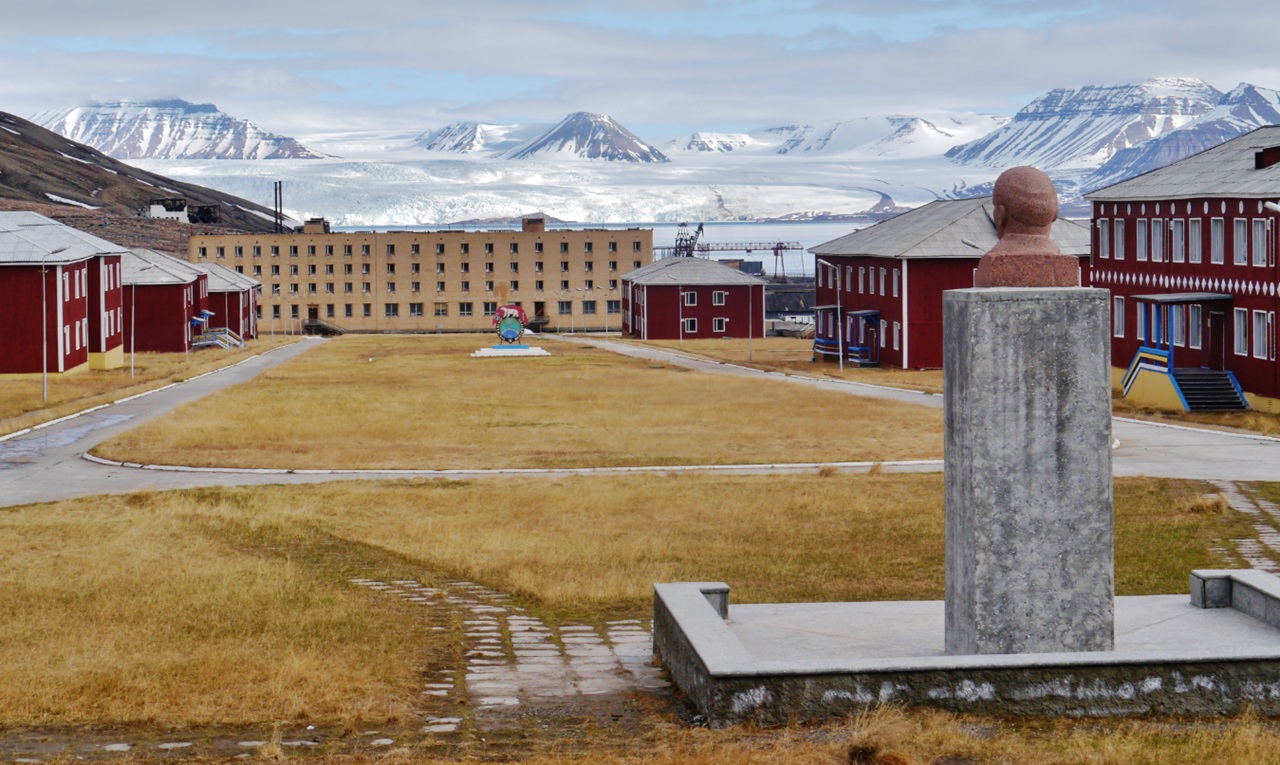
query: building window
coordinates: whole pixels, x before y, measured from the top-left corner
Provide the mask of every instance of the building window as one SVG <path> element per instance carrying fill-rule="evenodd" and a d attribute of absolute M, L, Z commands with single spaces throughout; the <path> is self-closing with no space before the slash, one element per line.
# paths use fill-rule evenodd
<path fill-rule="evenodd" d="M 1249 351 L 1248 338 L 1248 310 L 1243 308 L 1235 308 L 1234 313 L 1234 350 L 1237 355 L 1247 356 Z"/>
<path fill-rule="evenodd" d="M 460 244 L 460 254 L 466 255 L 469 254 L 469 244 L 464 242 Z"/>
<path fill-rule="evenodd" d="M 409 313 L 410 317 L 423 317 L 423 303 L 417 302 L 419 303 L 409 303 Z"/>
<path fill-rule="evenodd" d="M 1253 324 L 1253 357 L 1260 359 L 1267 359 L 1268 353 L 1267 312 L 1256 310 L 1252 312 Z"/>
<path fill-rule="evenodd" d="M 683 320 L 683 330 L 685 334 L 696 334 L 697 330 L 697 318 L 688 318 Z"/>
<path fill-rule="evenodd" d="M 290 265 L 289 270 L 290 276 L 297 276 L 299 272 L 297 265 Z"/>
<path fill-rule="evenodd" d="M 352 264 L 348 263 L 344 265 L 344 272 L 343 270 L 344 275 L 349 275 L 353 274 L 353 269 Z"/>
<path fill-rule="evenodd" d="M 271 275 L 274 277 L 278 277 L 280 274 L 280 266 L 277 264 L 273 264 L 271 267 Z"/>
<path fill-rule="evenodd" d="M 494 245 L 490 242 L 486 242 L 484 245 L 484 250 L 485 254 L 492 254 L 494 251 Z"/>
<path fill-rule="evenodd" d="M 1224 220 L 1221 218 L 1215 218 L 1211 220 L 1211 264 L 1223 264 L 1225 255 L 1224 234 Z"/>
<path fill-rule="evenodd" d="M 446 283 L 443 281 L 436 281 L 436 292 L 444 292 L 446 288 Z"/>
<path fill-rule="evenodd" d="M 559 246 L 559 253 L 567 253 L 569 250 L 569 246 L 567 242 L 561 242 Z"/>
<path fill-rule="evenodd" d="M 1136 306 L 1136 324 L 1137 338 L 1140 343 L 1146 344 L 1148 340 L 1147 335 L 1147 308 L 1146 304 L 1139 302 Z"/>
<path fill-rule="evenodd" d="M 272 318 L 275 319 L 281 318 L 281 305 L 272 305 Z"/>
<path fill-rule="evenodd" d="M 1264 267 L 1268 265 L 1267 241 L 1266 232 L 1266 219 L 1255 219 L 1252 221 L 1253 235 L 1252 243 L 1253 255 L 1252 262 L 1254 266 L 1260 267 Z"/>
<path fill-rule="evenodd" d="M 473 302 L 459 302 L 458 307 L 458 315 L 461 317 L 471 317 L 473 314 Z"/>
<path fill-rule="evenodd" d="M 1113 243 L 1113 247 L 1114 259 L 1118 261 L 1124 259 L 1125 249 L 1125 221 L 1122 219 L 1116 219 L 1113 226 L 1114 230 Z"/>
<path fill-rule="evenodd" d="M 584 281 L 585 289 L 590 290 L 594 290 L 594 280 L 588 279 Z"/>
<path fill-rule="evenodd" d="M 399 316 L 399 307 L 397 303 L 386 303 L 384 306 L 384 314 L 386 318 L 395 318 Z"/>
<path fill-rule="evenodd" d="M 353 246 L 349 244 L 345 244 L 343 247 L 343 254 L 348 257 L 353 254 Z"/>
<path fill-rule="evenodd" d="M 372 304 L 368 303 L 364 303 L 362 306 L 362 313 L 363 317 L 368 318 L 372 317 Z"/>
<path fill-rule="evenodd" d="M 585 272 L 589 273 L 593 272 L 594 265 L 593 261 L 584 261 L 584 268 Z"/>
<path fill-rule="evenodd" d="M 585 315 L 595 315 L 597 311 L 597 301 L 592 300 L 582 301 L 582 313 Z"/>
<path fill-rule="evenodd" d="M 386 263 L 386 273 L 393 276 L 396 272 L 394 263 Z"/>
<path fill-rule="evenodd" d="M 1150 243 L 1151 249 L 1151 260 L 1154 262 L 1163 262 L 1164 258 L 1164 229 L 1165 222 L 1160 219 L 1153 219 L 1151 222 Z"/>
<path fill-rule="evenodd" d="M 1187 221 L 1188 255 L 1188 262 L 1194 264 L 1198 264 L 1202 262 L 1202 251 L 1203 247 L 1202 226 L 1200 219 L 1192 219 Z"/>
<path fill-rule="evenodd" d="M 353 294 L 353 284 L 350 282 L 346 282 L 344 285 L 344 294 Z"/>
<path fill-rule="evenodd" d="M 261 265 L 253 265 L 253 275 L 256 277 L 260 277 L 262 274 Z"/>
<path fill-rule="evenodd" d="M 1125 325 L 1124 304 L 1124 298 L 1116 295 L 1113 299 L 1113 336 L 1119 338 L 1123 338 Z"/>
<path fill-rule="evenodd" d="M 569 265 L 568 261 L 560 261 L 560 272 L 567 272 L 569 269 Z"/>
<path fill-rule="evenodd" d="M 858 272 L 858 293 L 862 295 L 865 291 L 864 287 L 865 287 L 866 267 L 859 267 Z"/>
<path fill-rule="evenodd" d="M 371 244 L 361 244 L 361 252 L 362 256 L 369 256 L 371 253 Z"/>
<path fill-rule="evenodd" d="M 295 295 L 299 294 L 299 290 L 298 286 L 295 282 L 294 284 L 290 284 L 289 291 L 290 295 Z"/>
<path fill-rule="evenodd" d="M 1135 256 L 1136 260 L 1142 262 L 1147 261 L 1148 255 L 1147 220 L 1142 218 L 1138 218 L 1135 233 L 1136 237 Z"/>
<path fill-rule="evenodd" d="M 344 304 L 344 317 L 349 318 L 353 318 L 353 304 Z"/>
<path fill-rule="evenodd" d="M 325 275 L 332 276 L 335 272 L 333 264 L 326 264 Z"/>
<path fill-rule="evenodd" d="M 727 320 L 724 318 L 713 318 L 713 333 L 722 334 L 726 332 Z"/>
<path fill-rule="evenodd" d="M 385 245 L 386 249 L 386 255 L 390 256 L 394 256 L 396 251 L 395 250 L 395 243 L 389 243 Z"/>
<path fill-rule="evenodd" d="M 509 271 L 512 273 L 519 273 L 519 264 L 516 260 L 509 263 Z"/>
<path fill-rule="evenodd" d="M 298 245 L 289 245 L 289 257 L 298 257 Z"/>
<path fill-rule="evenodd" d="M 593 253 L 593 243 L 587 240 L 584 244 L 584 253 Z"/>
<path fill-rule="evenodd" d="M 484 263 L 484 273 L 494 273 L 494 263 L 490 261 Z"/>
<path fill-rule="evenodd" d="M 883 349 L 885 347 L 887 322 L 884 320 L 879 320 L 879 347 Z"/>
<path fill-rule="evenodd" d="M 1098 257 L 1102 259 L 1109 259 L 1111 254 L 1110 224 L 1110 220 L 1105 218 L 1099 218 L 1097 223 L 1098 237 Z"/>
<path fill-rule="evenodd" d="M 470 281 L 462 281 L 460 284 L 460 290 L 463 292 L 469 292 L 470 286 Z"/>
<path fill-rule="evenodd" d="M 892 297 L 898 297 L 899 295 L 900 269 L 894 268 L 892 272 Z"/>
<path fill-rule="evenodd" d="M 362 290 L 363 294 L 371 294 L 371 282 L 362 282 Z"/>
<path fill-rule="evenodd" d="M 612 291 L 613 290 L 617 289 L 618 283 L 617 279 L 609 279 L 608 282 L 608 289 Z"/>
<path fill-rule="evenodd" d="M 887 268 L 883 267 L 879 269 L 879 295 L 883 297 L 886 293 L 886 288 Z"/>
<path fill-rule="evenodd" d="M 535 290 L 540 292 L 544 290 L 544 280 L 535 280 Z"/>
<path fill-rule="evenodd" d="M 697 306 L 697 293 L 693 291 L 687 291 L 682 293 L 683 297 L 683 304 L 686 306 Z"/>
<path fill-rule="evenodd" d="M 411 290 L 413 293 L 417 293 L 421 291 L 420 281 L 412 281 L 411 284 Z"/>
<path fill-rule="evenodd" d="M 606 309 L 608 314 L 616 315 L 621 313 L 621 300 L 610 300 L 606 302 Z"/>
<path fill-rule="evenodd" d="M 443 255 L 445 252 L 445 245 L 442 243 L 437 243 L 435 246 L 435 254 L 439 255 Z"/>
<path fill-rule="evenodd" d="M 637 240 L 632 242 L 632 248 L 633 252 L 638 252 L 642 251 L 642 243 Z"/>
<path fill-rule="evenodd" d="M 557 311 L 559 315 L 568 315 L 572 314 L 572 301 L 558 301 Z"/>
<path fill-rule="evenodd" d="M 535 242 L 534 247 L 534 252 L 541 255 L 544 251 L 544 247 L 543 242 Z"/>
<path fill-rule="evenodd" d="M 331 244 L 329 245 L 325 245 L 325 256 L 334 256 L 334 248 Z"/>
<path fill-rule="evenodd" d="M 608 251 L 612 253 L 613 252 L 617 252 L 617 241 L 610 241 L 608 244 Z"/>
<path fill-rule="evenodd" d="M 261 256 L 262 252 L 260 247 L 262 246 L 256 245 L 252 247 L 252 256 L 256 258 Z"/>
<path fill-rule="evenodd" d="M 509 286 L 511 291 L 518 291 L 520 287 L 519 286 L 519 281 L 514 279 L 509 281 Z"/>
<path fill-rule="evenodd" d="M 901 326 L 900 322 L 896 321 L 893 324 L 893 336 L 892 347 L 895 351 L 900 349 L 901 335 Z"/>
<path fill-rule="evenodd" d="M 559 290 L 569 290 L 569 284 L 568 280 L 561 280 L 559 283 Z"/>
<path fill-rule="evenodd" d="M 509 254 L 519 254 L 519 247 L 517 242 L 513 242 L 509 244 Z"/>
<path fill-rule="evenodd" d="M 396 284 L 393 282 L 387 282 L 386 286 L 386 290 L 388 294 L 394 294 L 396 291 Z"/>
<path fill-rule="evenodd" d="M 487 301 L 482 303 L 483 316 L 490 317 L 496 315 L 497 305 L 496 301 Z"/>
<path fill-rule="evenodd" d="M 316 254 L 316 250 L 315 245 L 307 245 L 307 252 L 308 256 L 313 256 Z"/>
<path fill-rule="evenodd" d="M 1178 219 L 1172 221 L 1171 226 L 1172 247 L 1171 260 L 1176 263 L 1181 263 L 1185 261 L 1186 241 L 1185 221 Z"/>
<path fill-rule="evenodd" d="M 612 272 L 617 270 L 617 260 L 609 260 L 608 263 L 608 269 Z"/>
<path fill-rule="evenodd" d="M 433 309 L 433 315 L 437 317 L 448 317 L 448 310 L 447 303 L 443 302 L 435 302 Z"/>
<path fill-rule="evenodd" d="M 727 291 L 713 291 L 713 306 L 724 306 L 726 303 L 727 295 Z"/>
<path fill-rule="evenodd" d="M 1233 264 L 1243 266 L 1248 265 L 1248 221 L 1244 219 L 1235 219 L 1233 229 Z"/>
<path fill-rule="evenodd" d="M 460 271 L 463 273 L 469 273 L 469 263 L 460 263 Z"/>
<path fill-rule="evenodd" d="M 291 310 L 290 313 L 292 318 L 296 319 L 299 318 L 299 306 L 296 304 L 290 306 Z"/>
<path fill-rule="evenodd" d="M 1199 350 L 1202 346 L 1202 309 L 1200 305 L 1193 304 L 1188 306 L 1188 347 Z"/>
<path fill-rule="evenodd" d="M 1185 322 L 1185 310 L 1183 305 L 1169 305 L 1169 314 L 1173 337 L 1173 344 L 1179 346 L 1184 346 L 1186 341 Z"/>

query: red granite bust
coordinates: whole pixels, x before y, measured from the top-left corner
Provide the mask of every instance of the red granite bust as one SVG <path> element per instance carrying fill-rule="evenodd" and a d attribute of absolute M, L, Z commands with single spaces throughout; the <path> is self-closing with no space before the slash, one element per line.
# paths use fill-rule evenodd
<path fill-rule="evenodd" d="M 975 279 L 975 287 L 1079 287 L 1079 262 L 1076 257 L 1063 254 L 1050 237 L 1050 231 L 1058 212 L 1057 194 L 1048 176 L 1037 168 L 1021 166 L 1004 171 L 996 181 L 993 194 L 994 218 L 999 242 L 980 259 Z"/>

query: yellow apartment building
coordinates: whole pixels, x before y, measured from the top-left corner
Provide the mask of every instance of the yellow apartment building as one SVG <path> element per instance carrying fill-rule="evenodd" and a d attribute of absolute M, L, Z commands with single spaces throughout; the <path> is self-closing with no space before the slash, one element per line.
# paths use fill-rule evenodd
<path fill-rule="evenodd" d="M 193 262 L 218 262 L 261 282 L 259 333 L 326 324 L 350 332 L 453 332 L 490 330 L 497 307 L 513 303 L 523 306 L 535 331 L 619 331 L 621 326 L 620 275 L 653 262 L 653 229 L 546 229 L 544 218 L 524 218 L 521 230 L 445 231 L 332 232 L 323 219 L 308 221 L 299 232 L 273 234 L 199 235 L 190 237 L 188 258 Z"/>

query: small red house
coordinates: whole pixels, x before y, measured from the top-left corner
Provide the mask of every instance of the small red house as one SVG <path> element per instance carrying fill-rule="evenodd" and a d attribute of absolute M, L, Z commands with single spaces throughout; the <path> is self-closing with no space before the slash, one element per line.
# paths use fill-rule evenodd
<path fill-rule="evenodd" d="M 126 347 L 129 352 L 189 352 L 206 318 L 203 313 L 207 299 L 207 274 L 185 261 L 153 250 L 132 248 L 123 258 Z"/>
<path fill-rule="evenodd" d="M 718 262 L 695 257 L 676 256 L 662 259 L 622 275 L 623 306 L 623 332 L 642 339 L 696 339 L 730 337 L 737 338 L 763 337 L 765 325 L 765 281 Z"/>
<path fill-rule="evenodd" d="M 0 212 L 0 321 L 0 374 L 55 374 L 91 368 L 110 369 L 123 365 L 121 293 L 121 258 L 126 249 L 31 212 Z"/>
<path fill-rule="evenodd" d="M 1112 366 L 1116 384 L 1139 402 L 1191 410 L 1253 407 L 1280 413 L 1280 364 L 1277 360 L 1276 314 L 1280 307 L 1280 270 L 1277 265 L 1280 200 L 1280 125 L 1260 128 L 1193 156 L 1086 195 L 1093 205 L 1094 284 L 1112 291 Z"/>
<path fill-rule="evenodd" d="M 207 308 L 212 314 L 209 318 L 209 328 L 224 328 L 244 340 L 257 338 L 258 300 L 261 289 L 260 282 L 244 274 L 216 263 L 206 262 L 190 264 L 206 272 L 208 279 L 208 296 Z"/>
<path fill-rule="evenodd" d="M 942 293 L 946 290 L 972 287 L 979 259 L 998 242 L 990 197 L 937 201 L 808 250 L 816 256 L 815 359 L 839 360 L 858 365 L 924 369 L 942 367 Z M 1061 217 L 1053 225 L 1051 236 L 1063 253 L 1083 257 L 1089 256 L 1089 230 Z M 1087 260 L 1082 271 L 1082 284 L 1088 285 Z"/>

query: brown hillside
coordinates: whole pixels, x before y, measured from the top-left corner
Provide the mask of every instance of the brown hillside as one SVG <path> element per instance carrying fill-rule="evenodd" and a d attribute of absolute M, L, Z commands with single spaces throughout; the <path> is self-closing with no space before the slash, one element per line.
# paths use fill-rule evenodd
<path fill-rule="evenodd" d="M 2 209 L 36 209 L 36 205 L 57 209 L 57 214 L 39 211 L 73 225 L 67 217 L 91 216 L 136 219 L 138 211 L 156 197 L 184 197 L 193 205 L 217 205 L 224 226 L 239 230 L 268 232 L 274 230 L 273 211 L 255 203 L 207 188 L 171 179 L 139 169 L 10 114 L 0 112 L 0 201 L 11 201 L 19 206 L 5 205 Z M 185 236 L 208 227 L 187 227 L 175 224 L 185 230 L 180 249 L 185 250 Z M 172 222 L 155 221 L 168 226 L 175 226 Z M 104 235 L 108 240 L 126 243 Z"/>

